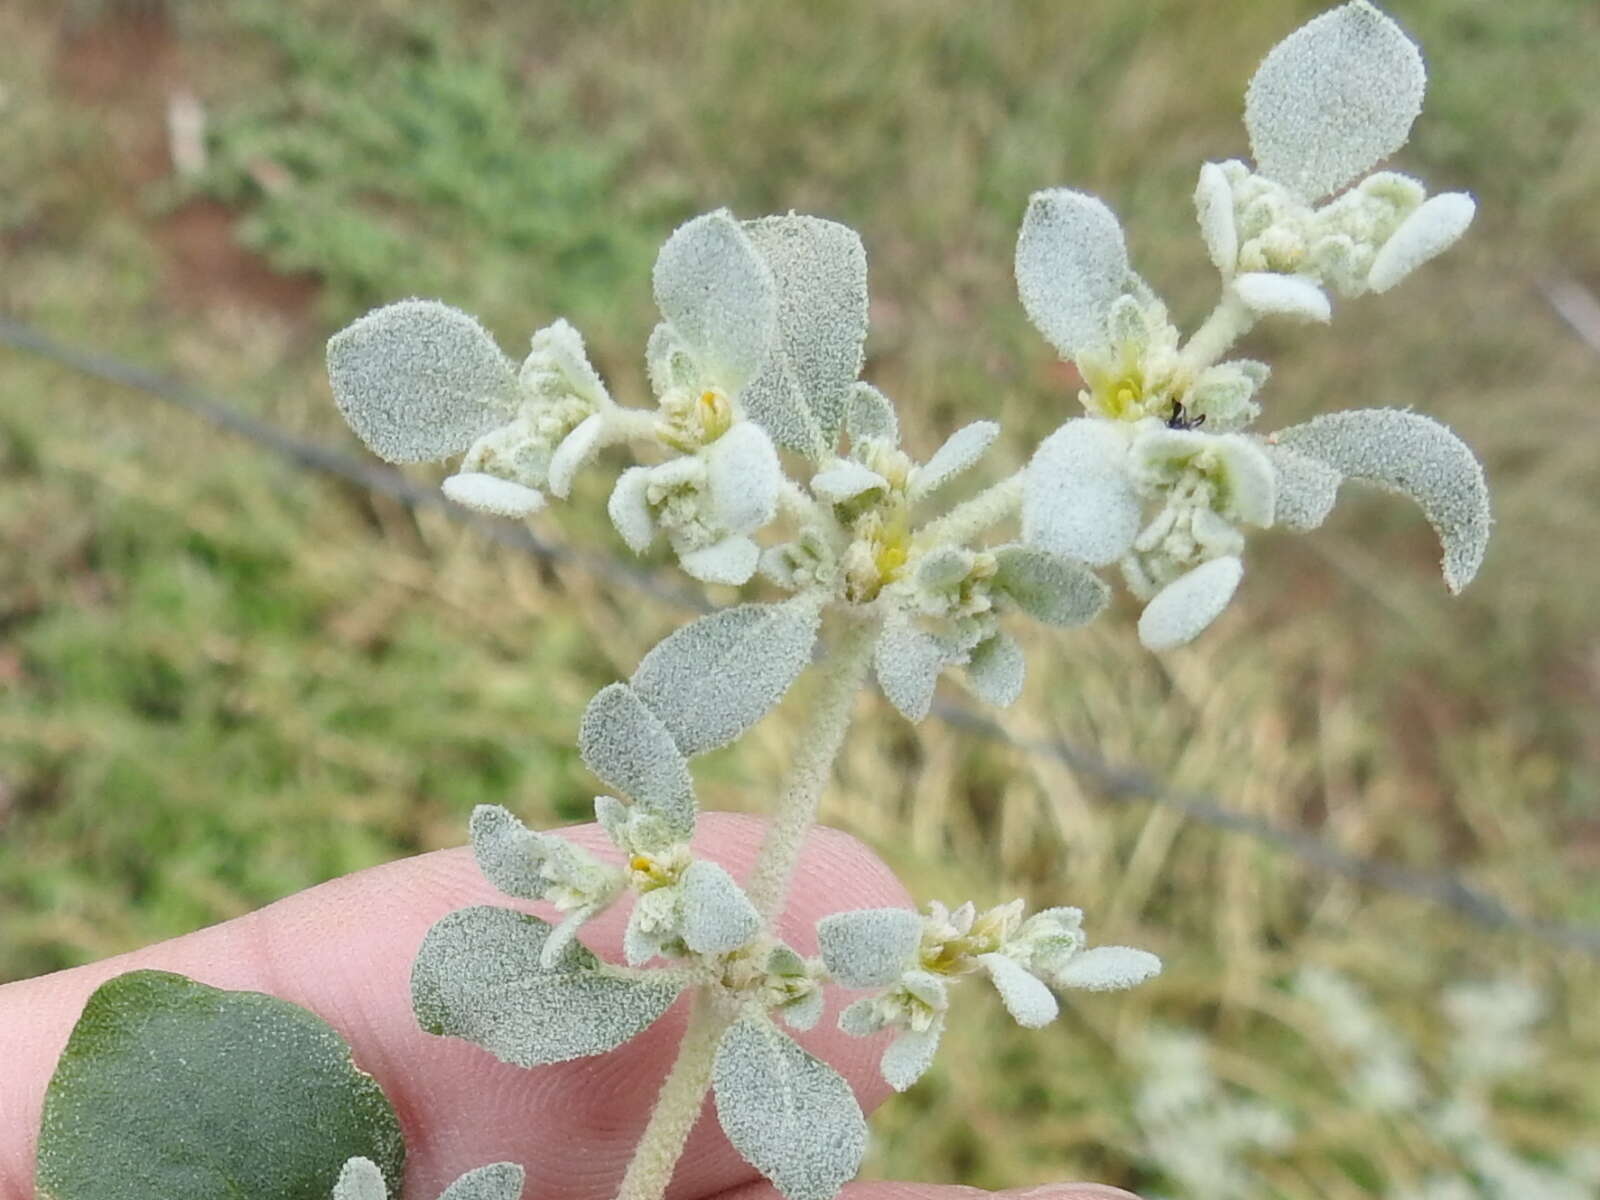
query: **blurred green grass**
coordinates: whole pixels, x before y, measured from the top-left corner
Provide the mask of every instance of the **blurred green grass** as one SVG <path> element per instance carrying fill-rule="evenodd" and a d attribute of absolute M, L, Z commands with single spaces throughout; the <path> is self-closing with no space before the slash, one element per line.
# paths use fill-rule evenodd
<path fill-rule="evenodd" d="M 175 5 L 169 30 L 130 5 L 29 2 L 0 11 L 0 37 L 17 49 L 0 97 L 0 307 L 63 335 L 184 372 L 310 438 L 344 439 L 321 374 L 322 339 L 370 303 L 420 292 L 480 313 L 508 348 L 558 314 L 577 320 L 619 392 L 640 395 L 653 249 L 679 219 L 709 208 L 816 211 L 859 228 L 874 264 L 869 376 L 897 400 L 914 450 L 978 413 L 1002 420 L 1012 459 L 1074 407 L 1051 353 L 1023 319 L 1009 275 L 1014 230 L 1029 191 L 1063 183 L 1098 192 L 1121 214 L 1139 267 L 1191 324 L 1212 299 L 1189 200 L 1198 161 L 1244 154 L 1238 99 L 1259 54 L 1320 6 L 1277 0 L 958 4 L 953 0 L 811 5 L 344 0 Z M 472 804 L 503 801 L 544 823 L 581 817 L 592 787 L 569 744 L 582 703 L 679 618 L 573 573 L 514 559 L 449 523 L 305 474 L 149 401 L 0 350 L 0 979 L 66 966 L 233 915 L 340 872 L 457 841 Z M 1552 273 L 1600 286 L 1600 99 L 1590 85 L 1600 10 L 1565 0 L 1418 0 L 1392 5 L 1434 65 L 1428 105 L 1399 167 L 1479 197 L 1481 220 L 1466 242 L 1393 295 L 1343 306 L 1331 331 L 1262 331 L 1249 349 L 1273 363 L 1269 423 L 1336 406 L 1410 404 L 1452 423 L 1486 459 L 1498 529 L 1483 576 L 1458 602 L 1439 585 L 1426 525 L 1400 501 L 1352 499 L 1317 536 L 1259 538 L 1236 610 L 1198 647 L 1159 661 L 1139 652 L 1126 619 L 1032 643 L 1034 674 L 1009 728 L 1062 737 L 1283 824 L 1310 824 L 1348 848 L 1457 872 L 1527 911 L 1600 922 L 1600 620 L 1595 619 L 1599 360 L 1550 312 L 1537 288 Z M 882 849 L 921 895 L 1082 903 L 1095 937 L 1161 949 L 1170 972 L 1148 992 L 1079 1005 L 1061 1028 L 1018 1039 L 994 1006 L 957 1025 L 933 1078 L 879 1116 L 874 1173 L 1002 1186 L 1075 1175 L 1155 1188 L 1132 1152 L 1121 1044 L 1149 1019 L 1207 1032 L 1223 1050 L 1222 1074 L 1337 1131 L 1272 1177 L 1284 1197 L 1379 1195 L 1430 1160 L 1416 1138 L 1354 1167 L 1372 1132 L 1315 1081 L 1315 1048 L 1277 1017 L 1277 983 L 1300 961 L 1349 970 L 1422 1045 L 1438 1051 L 1430 1000 L 1445 979 L 1521 970 L 1554 996 L 1550 1067 L 1507 1117 L 1529 1145 L 1559 1148 L 1600 1124 L 1595 965 L 1329 878 L 1145 804 L 1109 805 L 1060 767 L 930 727 L 915 735 L 874 706 L 850 746 L 827 817 Z M 759 808 L 786 756 L 790 713 L 784 711 L 706 769 L 711 805 Z M 206 172 L 180 183 L 167 164 L 163 111 L 175 86 L 192 88 L 210 117 Z M 595 490 L 542 528 L 618 552 Z"/>

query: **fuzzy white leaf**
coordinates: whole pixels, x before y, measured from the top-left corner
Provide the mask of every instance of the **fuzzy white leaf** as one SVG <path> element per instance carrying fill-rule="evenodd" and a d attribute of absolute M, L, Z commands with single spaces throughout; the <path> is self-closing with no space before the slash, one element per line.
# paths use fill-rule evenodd
<path fill-rule="evenodd" d="M 388 1200 L 387 1185 L 379 1168 L 370 1160 L 364 1157 L 352 1157 L 344 1163 L 334 1187 L 331 1200 Z"/>
<path fill-rule="evenodd" d="M 766 432 L 754 422 L 744 421 L 735 424 L 706 450 L 708 486 L 715 516 L 723 528 L 732 533 L 747 534 L 769 523 L 776 515 L 783 474 L 776 451 Z"/>
<path fill-rule="evenodd" d="M 929 496 L 975 464 L 993 442 L 1001 429 L 997 423 L 989 421 L 978 421 L 963 427 L 951 435 L 925 464 L 914 471 L 908 491 L 908 498 L 914 502 Z"/>
<path fill-rule="evenodd" d="M 469 835 L 477 866 L 486 879 L 505 894 L 522 899 L 542 899 L 550 883 L 541 870 L 545 857 L 545 835 L 530 830 L 506 808 L 493 805 L 479 805 L 474 809 L 469 822 Z"/>
<path fill-rule="evenodd" d="M 853 385 L 848 402 L 846 421 L 847 432 L 853 443 L 869 438 L 884 440 L 893 445 L 898 444 L 899 434 L 897 417 L 891 402 L 880 390 L 870 384 L 859 381 Z"/>
<path fill-rule="evenodd" d="M 441 489 L 448 499 L 467 508 L 491 515 L 520 519 L 532 514 L 544 506 L 544 496 L 537 490 L 515 482 L 484 473 L 459 473 L 448 477 L 443 481 Z"/>
<path fill-rule="evenodd" d="M 625 683 L 613 683 L 596 694 L 587 706 L 580 726 L 578 746 L 583 762 L 600 780 L 632 799 L 639 807 L 661 818 L 672 835 L 685 840 L 695 828 L 696 798 L 688 765 L 665 725 Z"/>
<path fill-rule="evenodd" d="M 1008 707 L 1020 696 L 1025 677 L 1025 661 L 1021 648 L 1013 637 L 999 630 L 974 648 L 965 667 L 968 685 L 979 698 L 996 707 Z"/>
<path fill-rule="evenodd" d="M 904 971 L 914 964 L 921 937 L 922 919 L 915 911 L 899 908 L 880 908 L 839 912 L 823 918 L 817 926 L 819 948 L 824 963 L 834 980 L 849 988 L 861 989 L 884 986 L 896 981 Z"/>
<path fill-rule="evenodd" d="M 1475 202 L 1466 193 L 1444 193 L 1430 198 L 1408 216 L 1377 252 L 1368 273 L 1367 284 L 1372 291 L 1382 293 L 1393 287 L 1416 269 L 1453 245 L 1466 231 L 1475 215 Z"/>
<path fill-rule="evenodd" d="M 885 1023 L 875 997 L 867 997 L 852 1003 L 841 1012 L 837 1026 L 848 1035 L 858 1037 L 871 1036 L 885 1028 Z"/>
<path fill-rule="evenodd" d="M 976 560 L 972 551 L 958 546 L 945 546 L 929 552 L 918 560 L 915 571 L 916 586 L 924 591 L 936 592 L 951 588 L 966 579 L 971 573 Z"/>
<path fill-rule="evenodd" d="M 1486 550 L 1491 524 L 1488 492 L 1481 466 L 1466 445 L 1443 424 L 1416 413 L 1386 409 L 1333 412 L 1278 433 L 1278 444 L 1327 464 L 1349 478 L 1373 483 L 1411 497 L 1421 508 L 1442 541 L 1444 579 L 1452 592 L 1459 592 L 1475 577 Z"/>
<path fill-rule="evenodd" d="M 694 952 L 704 954 L 727 954 L 748 942 L 760 928 L 759 915 L 743 891 L 723 867 L 707 860 L 694 860 L 684 872 L 680 894 L 681 933 L 684 943 Z"/>
<path fill-rule="evenodd" d="M 1052 979 L 1056 987 L 1096 991 L 1123 990 L 1141 984 L 1158 975 L 1162 968 L 1161 960 L 1150 952 L 1130 947 L 1104 946 L 1082 951 L 1073 957 Z"/>
<path fill-rule="evenodd" d="M 1310 21 L 1277 45 L 1262 62 L 1247 90 L 1244 119 L 1259 172 L 1311 201 L 1326 195 L 1361 175 L 1404 144 L 1422 105 L 1426 73 L 1417 47 L 1393 21 L 1364 0 L 1355 0 Z"/>
<path fill-rule="evenodd" d="M 551 365 L 568 381 L 574 394 L 598 407 L 610 407 L 612 402 L 606 387 L 588 358 L 583 338 L 577 329 L 564 319 L 559 319 L 532 335 L 529 355 L 522 368 L 525 377 L 534 369 Z"/>
<path fill-rule="evenodd" d="M 903 716 L 915 723 L 925 718 L 930 710 L 939 673 L 946 664 L 945 650 L 937 639 L 918 628 L 898 610 L 890 610 L 874 649 L 874 671 L 883 693 Z"/>
<path fill-rule="evenodd" d="M 1014 960 L 1002 954 L 990 953 L 977 956 L 977 961 L 983 965 L 1012 1018 L 1024 1028 L 1040 1028 L 1052 1022 L 1059 1014 L 1059 1005 L 1048 986 Z"/>
<path fill-rule="evenodd" d="M 356 434 L 379 457 L 395 463 L 433 461 L 464 451 L 479 437 L 509 420 L 515 406 L 515 376 L 512 365 L 477 321 L 460 311 L 434 301 L 406 300 L 374 310 L 335 335 L 328 343 L 326 363 L 337 407 Z"/>
<path fill-rule="evenodd" d="M 441 1194 L 440 1200 L 519 1200 L 523 1193 L 525 1173 L 521 1166 L 510 1162 L 501 1162 L 475 1169 L 460 1176 Z"/>
<path fill-rule="evenodd" d="M 554 969 L 563 961 L 568 948 L 576 939 L 581 926 L 599 911 L 599 906 L 584 906 L 567 913 L 560 922 L 553 927 L 541 951 L 540 964 L 544 969 Z"/>
<path fill-rule="evenodd" d="M 675 977 L 640 979 L 607 974 L 595 956 L 574 941 L 553 969 L 541 965 L 541 952 L 552 927 L 535 917 L 507 909 L 478 906 L 451 912 L 431 928 L 417 954 L 412 973 L 412 1002 L 417 1019 L 426 1032 L 470 1040 L 506 1062 L 527 1068 L 601 1053 L 627 1041 L 654 1022 L 671 1005 L 682 985 Z"/>
<path fill-rule="evenodd" d="M 644 657 L 630 682 L 643 703 L 664 722 L 682 753 L 691 756 L 730 743 L 774 707 L 809 661 L 821 617 L 818 598 L 804 595 L 776 605 L 749 604 L 725 609 L 701 618 L 671 634 Z"/>
<path fill-rule="evenodd" d="M 703 582 L 733 586 L 738 586 L 748 581 L 755 572 L 760 560 L 760 547 L 749 538 L 741 535 L 732 535 L 710 546 L 680 553 L 679 563 L 689 575 Z"/>
<path fill-rule="evenodd" d="M 660 250 L 652 277 L 657 305 L 683 343 L 698 360 L 712 382 L 731 393 L 737 391 L 761 369 L 777 343 L 777 290 L 772 274 L 747 235 L 724 209 L 692 219 L 674 232 Z"/>
<path fill-rule="evenodd" d="M 815 1027 L 825 1008 L 825 998 L 822 990 L 818 988 L 780 1007 L 778 1013 L 788 1027 L 800 1032 L 808 1031 Z"/>
<path fill-rule="evenodd" d="M 885 1051 L 880 1061 L 880 1070 L 884 1078 L 897 1091 L 905 1091 L 917 1081 L 931 1065 L 936 1053 L 942 1032 L 942 1024 L 936 1024 L 925 1032 L 901 1032 Z"/>
<path fill-rule="evenodd" d="M 1037 546 L 1012 545 L 999 548 L 995 553 L 996 565 L 993 586 L 1016 603 L 1021 610 L 1036 619 L 1055 626 L 1070 627 L 1085 624 L 1099 614 L 1109 600 L 1110 588 L 1080 561 Z"/>
<path fill-rule="evenodd" d="M 1138 624 L 1139 639 L 1149 649 L 1162 652 L 1186 644 L 1212 623 L 1226 607 L 1242 578 L 1243 564 L 1237 557 L 1227 556 L 1205 562 L 1168 584 L 1146 605 Z"/>
<path fill-rule="evenodd" d="M 804 1051 L 762 1015 L 748 1015 L 731 1024 L 718 1046 L 713 1067 L 714 1094 L 720 1126 L 739 1153 L 777 1188 L 787 1200 L 830 1200 L 856 1174 L 866 1147 L 866 1123 L 849 1084 L 830 1067 Z"/>
<path fill-rule="evenodd" d="M 782 445 L 816 459 L 831 453 L 843 426 L 851 391 L 862 366 L 868 307 L 866 255 L 858 235 L 846 226 L 814 217 L 791 214 L 747 222 L 743 228 L 770 269 L 777 286 L 778 339 L 775 353 L 740 397 L 744 410 Z"/>
<path fill-rule="evenodd" d="M 1271 462 L 1254 439 L 1238 434 L 1214 434 L 1198 430 L 1171 429 L 1159 426 L 1140 434 L 1133 445 L 1133 459 L 1140 469 L 1170 468 L 1197 460 L 1214 462 L 1210 470 L 1218 488 L 1217 513 L 1231 520 L 1240 520 L 1263 528 L 1273 523 L 1276 500 L 1276 477 Z"/>
<path fill-rule="evenodd" d="M 652 915 L 646 902 L 654 897 L 675 901 L 676 893 L 670 889 L 660 889 L 637 898 L 624 931 L 623 948 L 625 962 L 632 967 L 642 966 L 661 952 L 661 934 L 647 927 L 647 922 Z"/>
<path fill-rule="evenodd" d="M 1065 359 L 1075 358 L 1079 351 L 1099 344 L 1105 337 L 1104 319 L 1111 304 L 1128 284 L 1129 266 L 1122 230 L 1113 213 L 1097 198 L 1065 188 L 1035 192 L 1029 202 L 1016 247 L 1015 270 L 1021 300 L 1030 320 Z"/>
<path fill-rule="evenodd" d="M 1238 274 L 1232 285 L 1240 300 L 1257 316 L 1282 316 L 1311 322 L 1326 323 L 1331 320 L 1331 305 L 1325 293 L 1314 283 L 1302 277 L 1265 272 Z"/>
<path fill-rule="evenodd" d="M 608 514 L 623 541 L 637 554 L 643 554 L 655 540 L 656 525 L 648 504 L 647 495 L 651 480 L 651 468 L 636 466 L 627 469 L 620 475 L 608 501 Z"/>
<path fill-rule="evenodd" d="M 1142 504 L 1127 473 L 1127 442 L 1123 432 L 1112 422 L 1081 418 L 1067 422 L 1041 443 L 1026 471 L 1021 517 L 1024 542 L 1097 566 L 1117 561 L 1130 549 L 1141 525 Z"/>
<path fill-rule="evenodd" d="M 1210 259 L 1225 279 L 1231 278 L 1237 268 L 1239 243 L 1231 184 L 1219 163 L 1206 162 L 1201 169 L 1194 198 L 1200 228 Z"/>
<path fill-rule="evenodd" d="M 810 481 L 810 490 L 818 497 L 830 503 L 843 503 L 874 489 L 888 489 L 888 482 L 883 476 L 859 463 L 849 459 L 837 459 L 825 469 L 815 474 Z"/>
<path fill-rule="evenodd" d="M 594 413 L 587 417 L 562 440 L 553 453 L 548 469 L 547 482 L 552 494 L 563 499 L 568 498 L 577 471 L 588 462 L 602 445 L 607 431 L 606 419 L 601 413 Z"/>
<path fill-rule="evenodd" d="M 1316 529 L 1322 524 L 1333 507 L 1343 477 L 1341 473 L 1323 462 L 1279 444 L 1265 443 L 1261 446 L 1272 465 L 1277 477 L 1277 497 L 1273 523 L 1288 529 L 1302 532 Z"/>

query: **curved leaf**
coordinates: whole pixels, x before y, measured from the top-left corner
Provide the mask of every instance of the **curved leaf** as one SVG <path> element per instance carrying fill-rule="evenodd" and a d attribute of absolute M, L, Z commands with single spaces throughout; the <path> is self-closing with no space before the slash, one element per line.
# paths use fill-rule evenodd
<path fill-rule="evenodd" d="M 1105 313 L 1127 286 L 1129 267 L 1121 226 L 1108 207 L 1094 196 L 1064 188 L 1036 192 L 1030 199 L 1021 228 L 1015 256 L 1015 271 L 1022 303 L 1031 322 L 1066 360 L 1105 340 Z"/>

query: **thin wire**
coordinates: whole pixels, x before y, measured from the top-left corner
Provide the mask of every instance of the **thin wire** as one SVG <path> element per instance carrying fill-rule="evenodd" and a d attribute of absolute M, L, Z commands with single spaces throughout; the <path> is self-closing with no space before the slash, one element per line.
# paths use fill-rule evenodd
<path fill-rule="evenodd" d="M 1145 771 L 1108 763 L 1099 756 L 1061 740 L 1017 738 L 991 719 L 960 706 L 939 702 L 932 714 L 949 726 L 1056 761 L 1092 780 L 1106 797 L 1120 802 L 1142 800 L 1179 811 L 1190 819 L 1226 832 L 1251 837 L 1264 845 L 1291 854 L 1312 867 L 1433 904 L 1487 928 L 1521 933 L 1548 944 L 1600 957 L 1600 928 L 1552 922 L 1514 912 L 1494 897 L 1448 873 L 1420 871 L 1395 862 L 1351 854 L 1312 834 L 1231 810 L 1206 793 L 1173 790 Z M 665 584 L 648 574 L 603 555 L 590 555 L 543 541 L 522 525 L 484 519 L 446 501 L 437 489 L 420 485 L 396 471 L 302 439 L 220 401 L 187 383 L 108 355 L 68 345 L 26 325 L 0 315 L 0 342 L 37 354 L 85 374 L 169 402 L 213 424 L 273 450 L 293 464 L 331 474 L 394 499 L 411 508 L 436 508 L 503 546 L 532 555 L 548 563 L 566 563 L 615 584 L 640 590 L 674 607 L 705 613 L 711 607 L 698 595 Z"/>

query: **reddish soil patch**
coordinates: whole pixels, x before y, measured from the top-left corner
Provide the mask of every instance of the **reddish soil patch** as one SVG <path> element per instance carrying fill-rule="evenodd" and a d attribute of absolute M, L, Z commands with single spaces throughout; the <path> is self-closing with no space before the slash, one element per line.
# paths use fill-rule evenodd
<path fill-rule="evenodd" d="M 263 257 L 241 246 L 233 233 L 238 216 L 218 201 L 195 200 L 163 217 L 155 231 L 156 241 L 166 250 L 169 281 L 175 294 L 185 305 L 202 306 L 221 303 L 243 303 L 294 319 L 305 316 L 317 298 L 320 285 L 316 277 L 306 273 L 287 275 L 276 272 Z"/>

